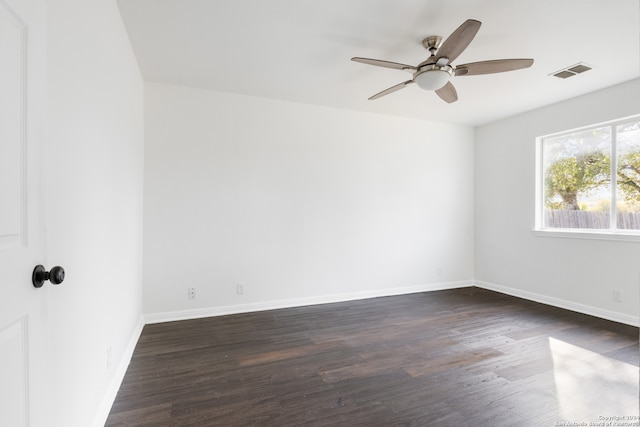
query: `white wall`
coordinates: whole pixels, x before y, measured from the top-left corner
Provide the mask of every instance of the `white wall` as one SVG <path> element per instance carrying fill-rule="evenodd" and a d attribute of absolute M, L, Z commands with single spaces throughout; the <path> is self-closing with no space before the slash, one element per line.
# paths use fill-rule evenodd
<path fill-rule="evenodd" d="M 52 416 L 48 425 L 64 427 L 84 427 L 103 423 L 129 356 L 130 343 L 135 343 L 141 327 L 142 299 L 142 257 L 143 83 L 117 8 L 115 0 L 49 0 L 48 5 L 48 127 L 46 135 L 45 163 L 47 246 L 47 266 L 62 265 L 67 273 L 64 283 L 56 287 L 49 286 L 50 348 Z M 107 370 L 107 347 L 112 349 L 112 366 Z"/>
<path fill-rule="evenodd" d="M 145 133 L 144 310 L 151 321 L 248 310 L 416 291 L 442 286 L 470 285 L 473 278 L 473 130 L 468 128 L 158 84 L 145 83 Z M 197 288 L 196 300 L 187 300 L 187 287 Z M 245 295 L 236 294 L 236 282 L 244 283 Z"/>
<path fill-rule="evenodd" d="M 637 324 L 640 311 L 640 243 L 632 242 L 592 240 L 534 236 L 535 139 L 539 136 L 628 116 L 639 113 L 640 79 L 626 83 L 480 127 L 476 129 L 476 215 L 475 230 L 476 278 L 479 285 L 629 323 Z M 623 290 L 623 303 L 612 302 L 612 288 Z"/>

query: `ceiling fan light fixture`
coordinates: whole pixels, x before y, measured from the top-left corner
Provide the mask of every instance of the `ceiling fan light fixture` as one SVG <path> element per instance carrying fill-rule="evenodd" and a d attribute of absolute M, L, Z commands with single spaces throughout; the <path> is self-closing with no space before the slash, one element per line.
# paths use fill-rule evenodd
<path fill-rule="evenodd" d="M 449 69 L 438 69 L 436 68 L 418 72 L 414 78 L 415 83 L 421 88 L 425 90 L 436 90 L 442 88 L 449 80 L 452 74 L 449 68 Z"/>

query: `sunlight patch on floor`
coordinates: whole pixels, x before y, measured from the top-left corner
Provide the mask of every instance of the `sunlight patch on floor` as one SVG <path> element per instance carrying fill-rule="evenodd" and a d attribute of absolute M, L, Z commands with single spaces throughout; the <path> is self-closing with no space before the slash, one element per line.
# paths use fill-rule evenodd
<path fill-rule="evenodd" d="M 595 422 L 601 420 L 605 417 L 638 415 L 639 383 L 639 372 L 637 367 L 627 363 L 615 360 L 577 346 L 549 337 L 549 343 L 554 365 L 554 376 L 560 413 L 565 421 L 580 422 Z M 611 390 L 619 390 L 613 394 Z M 621 385 L 624 392 L 620 393 Z"/>

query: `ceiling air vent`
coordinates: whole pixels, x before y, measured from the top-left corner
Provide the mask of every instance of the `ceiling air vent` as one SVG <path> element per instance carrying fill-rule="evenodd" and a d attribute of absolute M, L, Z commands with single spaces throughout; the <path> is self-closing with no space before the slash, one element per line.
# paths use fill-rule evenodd
<path fill-rule="evenodd" d="M 565 79 L 590 70 L 593 68 L 583 63 L 579 63 L 572 66 L 562 69 L 549 75 L 564 79 Z"/>

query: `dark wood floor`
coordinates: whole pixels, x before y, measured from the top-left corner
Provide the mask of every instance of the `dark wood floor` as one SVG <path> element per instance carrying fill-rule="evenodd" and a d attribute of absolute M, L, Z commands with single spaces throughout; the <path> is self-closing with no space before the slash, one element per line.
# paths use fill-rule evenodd
<path fill-rule="evenodd" d="M 637 423 L 639 396 L 639 329 L 475 288 L 460 289 L 150 325 L 145 327 L 106 425 L 113 426 L 490 426 L 560 426 L 562 422 L 585 423 L 603 421 L 600 417 L 629 417 Z"/>

